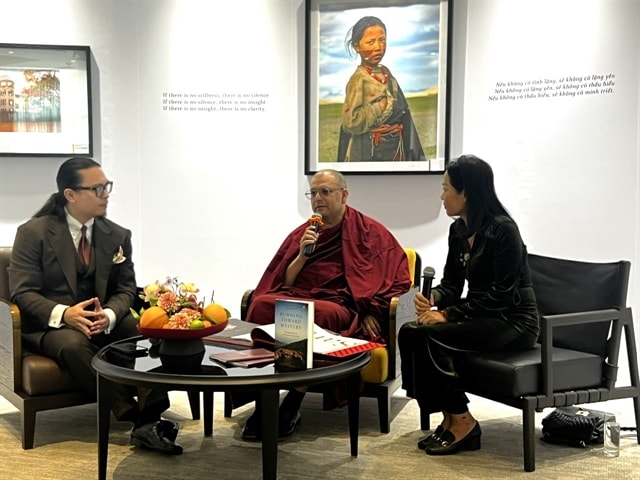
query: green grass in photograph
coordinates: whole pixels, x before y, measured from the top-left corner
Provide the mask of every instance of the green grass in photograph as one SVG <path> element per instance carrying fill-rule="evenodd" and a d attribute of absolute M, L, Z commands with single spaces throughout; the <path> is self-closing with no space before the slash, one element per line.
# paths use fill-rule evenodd
<path fill-rule="evenodd" d="M 437 124 L 437 113 L 438 95 L 411 97 L 407 99 L 415 125 L 420 137 L 421 143 L 427 158 L 434 158 L 436 154 Z M 339 103 L 319 105 L 319 128 L 318 147 L 319 153 L 318 162 L 337 162 L 337 151 L 343 104 Z"/>

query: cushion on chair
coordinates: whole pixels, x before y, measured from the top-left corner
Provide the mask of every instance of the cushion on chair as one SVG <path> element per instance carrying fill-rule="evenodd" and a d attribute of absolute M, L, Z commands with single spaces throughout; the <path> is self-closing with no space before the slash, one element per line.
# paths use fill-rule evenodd
<path fill-rule="evenodd" d="M 61 370 L 57 363 L 53 360 L 44 356 L 26 353 L 23 357 L 22 368 L 22 376 L 23 390 L 30 395 L 34 396 L 39 395 L 79 390 L 79 386 L 66 371 Z"/>
<path fill-rule="evenodd" d="M 529 395 L 542 391 L 541 356 L 541 347 L 538 343 L 533 349 L 522 352 L 507 352 L 485 353 L 481 355 L 469 354 L 464 367 L 463 375 L 467 384 L 472 385 L 474 391 L 482 391 L 484 386 L 489 382 L 491 392 L 505 397 L 516 398 L 520 396 Z M 581 389 L 600 386 L 602 382 L 603 359 L 596 355 L 562 348 L 554 347 L 552 353 L 554 365 L 553 391 L 565 391 L 575 389 Z"/>
<path fill-rule="evenodd" d="M 371 350 L 371 360 L 361 371 L 361 377 L 364 382 L 378 384 L 387 380 L 388 374 L 388 351 L 386 347 L 381 347 Z"/>

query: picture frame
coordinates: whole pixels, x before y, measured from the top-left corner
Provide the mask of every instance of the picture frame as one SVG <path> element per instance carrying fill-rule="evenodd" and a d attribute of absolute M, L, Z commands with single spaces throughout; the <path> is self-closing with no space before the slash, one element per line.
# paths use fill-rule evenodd
<path fill-rule="evenodd" d="M 453 0 L 307 0 L 305 15 L 305 78 L 305 175 L 311 175 L 322 169 L 331 168 L 346 174 L 443 174 L 449 161 L 451 68 Z M 370 20 L 364 17 L 373 17 L 382 21 L 383 29 Z"/>
<path fill-rule="evenodd" d="M 93 138 L 91 96 L 91 62 L 90 47 L 84 46 L 36 45 L 0 43 L 0 156 L 25 157 L 93 156 Z"/>

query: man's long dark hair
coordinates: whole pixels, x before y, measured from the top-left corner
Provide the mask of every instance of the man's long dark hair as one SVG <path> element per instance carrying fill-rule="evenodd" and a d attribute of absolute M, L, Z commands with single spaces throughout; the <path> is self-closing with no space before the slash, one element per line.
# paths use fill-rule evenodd
<path fill-rule="evenodd" d="M 476 233 L 497 216 L 502 215 L 512 218 L 497 196 L 494 184 L 494 176 L 491 166 L 483 160 L 473 155 L 463 155 L 448 165 L 446 170 L 452 186 L 459 192 L 464 192 L 466 198 L 467 212 L 467 229 L 464 236 L 469 237 Z"/>
<path fill-rule="evenodd" d="M 64 196 L 64 190 L 68 188 L 73 188 L 81 186 L 82 180 L 81 171 L 93 167 L 100 167 L 100 164 L 88 157 L 72 157 L 63 162 L 58 171 L 56 180 L 58 191 L 52 194 L 42 207 L 34 215 L 34 217 L 39 217 L 47 215 L 52 215 L 61 218 L 65 217 L 64 208 L 66 204 L 66 200 Z"/>

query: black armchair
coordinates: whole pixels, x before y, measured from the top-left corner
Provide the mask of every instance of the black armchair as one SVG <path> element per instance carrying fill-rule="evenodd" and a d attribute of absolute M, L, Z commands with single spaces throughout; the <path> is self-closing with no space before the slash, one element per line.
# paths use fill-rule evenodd
<path fill-rule="evenodd" d="M 535 471 L 535 412 L 551 407 L 558 407 L 626 398 L 633 398 L 636 428 L 640 420 L 640 393 L 636 347 L 631 309 L 626 304 L 630 266 L 630 262 L 593 263 L 553 258 L 530 254 L 529 259 L 541 321 L 541 332 L 538 344 L 530 351 L 514 353 L 469 354 L 461 371 L 462 384 L 467 392 L 505 404 L 522 410 L 524 462 L 524 471 Z M 620 346 L 624 330 L 630 375 L 630 386 L 616 386 Z M 421 429 L 429 430 L 429 414 L 421 414 Z M 640 431 L 636 438 L 640 444 Z"/>

